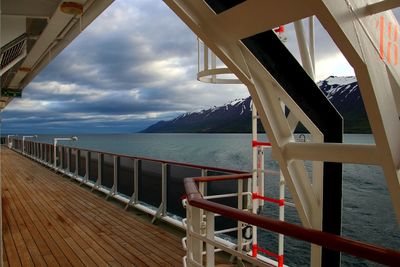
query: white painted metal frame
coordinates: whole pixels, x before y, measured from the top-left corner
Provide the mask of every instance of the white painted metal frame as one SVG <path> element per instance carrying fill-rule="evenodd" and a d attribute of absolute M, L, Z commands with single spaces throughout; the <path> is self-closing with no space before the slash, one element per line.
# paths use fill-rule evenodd
<path fill-rule="evenodd" d="M 393 25 L 399 25 L 389 9 L 399 6 L 398 1 L 390 1 L 342 0 L 338 1 L 318 0 L 291 1 L 287 0 L 273 1 L 248 0 L 218 15 L 213 12 L 203 1 L 163 0 L 240 80 L 247 86 L 259 113 L 260 118 L 273 146 L 275 156 L 295 203 L 303 225 L 320 230 L 322 226 L 322 188 L 323 182 L 320 176 L 323 167 L 322 162 L 326 160 L 363 164 L 380 164 L 383 168 L 395 211 L 400 222 L 400 132 L 399 111 L 400 95 L 392 92 L 400 87 L 400 67 L 380 58 L 379 49 L 379 35 L 374 28 L 377 19 L 382 16 Z M 239 40 L 287 23 L 294 22 L 314 15 L 318 18 L 355 70 L 376 143 L 372 146 L 367 146 L 336 144 L 328 145 L 323 143 L 323 136 L 311 121 L 274 79 Z M 292 133 L 299 120 L 311 132 L 312 138 L 310 143 L 297 144 Z M 302 161 L 307 159 L 314 160 L 313 183 L 309 183 L 309 178 Z M 312 78 L 314 73 L 314 63 L 303 55 L 303 64 Z M 313 247 L 312 266 L 320 266 L 320 258 L 318 248 Z M 281 101 L 290 109 L 291 115 L 286 119 L 281 108 Z M 298 36 L 304 35 L 298 23 Z M 277 7 L 286 12 L 277 12 Z M 305 42 L 300 40 L 299 45 L 303 46 Z M 314 38 L 309 48 L 312 50 Z M 377 15 L 371 15 L 377 12 L 384 12 Z M 328 152 L 333 148 L 335 153 Z"/>
<path fill-rule="evenodd" d="M 12 147 L 12 143 L 13 139 L 12 138 L 10 143 L 10 137 L 15 137 L 18 135 L 7 135 L 7 143 L 9 148 L 11 149 Z"/>
<path fill-rule="evenodd" d="M 229 68 L 225 67 L 217 67 L 217 58 L 215 54 L 206 46 L 204 44 L 199 38 L 197 38 L 198 44 L 198 60 L 197 79 L 202 82 L 208 83 L 221 84 L 242 84 L 242 82 L 233 75 Z M 234 76 L 229 78 L 223 75 L 227 75 Z"/>
<path fill-rule="evenodd" d="M 54 160 L 53 164 L 55 169 L 57 169 L 57 143 L 60 141 L 77 141 L 78 139 L 78 137 L 74 136 L 72 137 L 65 138 L 61 137 L 53 138 L 53 160 Z M 60 165 L 62 165 L 62 152 L 61 150 L 59 154 L 60 156 Z"/>
<path fill-rule="evenodd" d="M 37 135 L 30 135 L 28 136 L 23 136 L 22 139 L 22 153 L 23 155 L 27 154 L 25 152 L 25 139 L 28 138 L 37 138 Z"/>

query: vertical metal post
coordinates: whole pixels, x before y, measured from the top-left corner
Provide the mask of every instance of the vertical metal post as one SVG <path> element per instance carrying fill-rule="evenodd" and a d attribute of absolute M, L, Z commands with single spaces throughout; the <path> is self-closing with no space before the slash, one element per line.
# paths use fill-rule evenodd
<path fill-rule="evenodd" d="M 101 185 L 102 181 L 102 163 L 103 155 L 102 153 L 98 153 L 98 179 L 97 177 L 96 185 L 97 187 Z"/>
<path fill-rule="evenodd" d="M 166 163 L 162 163 L 162 203 L 161 216 L 166 216 L 167 204 L 167 181 L 168 171 L 168 167 Z"/>
<path fill-rule="evenodd" d="M 71 152 L 71 148 L 65 148 L 67 152 L 66 155 L 67 153 L 67 164 L 66 169 L 69 174 L 71 172 L 70 168 Z"/>
<path fill-rule="evenodd" d="M 23 137 L 22 140 L 22 153 L 24 156 L 25 152 L 24 145 L 25 141 L 25 137 Z"/>
<path fill-rule="evenodd" d="M 208 61 L 209 55 L 208 51 L 209 52 L 208 48 L 203 42 L 204 48 L 203 46 L 204 56 L 204 70 L 208 70 L 209 68 L 208 63 L 209 65 Z"/>
<path fill-rule="evenodd" d="M 197 263 L 201 265 L 202 265 L 202 261 L 203 257 L 202 253 L 203 249 L 203 242 L 200 240 L 192 236 L 191 232 L 190 234 L 191 238 L 190 237 L 191 249 L 191 259 Z M 194 207 L 190 206 L 191 210 L 191 218 L 190 223 L 191 227 L 191 231 L 200 235 L 201 234 L 201 230 L 202 214 L 201 209 Z"/>
<path fill-rule="evenodd" d="M 112 193 L 115 194 L 118 190 L 118 169 L 119 157 L 115 155 L 114 154 L 114 159 L 113 178 L 113 188 Z"/>
<path fill-rule="evenodd" d="M 258 153 L 258 164 L 257 168 L 258 174 L 258 193 L 260 196 L 264 196 L 264 176 L 265 178 L 264 169 L 264 148 L 260 146 L 257 151 Z M 260 199 L 258 205 L 259 203 L 259 207 L 263 207 L 264 203 L 264 200 Z"/>
<path fill-rule="evenodd" d="M 201 169 L 201 176 L 203 177 L 207 177 L 208 175 L 208 170 L 206 169 Z M 203 189 L 203 193 L 201 194 L 206 195 L 207 195 L 207 186 L 204 186 Z"/>
<path fill-rule="evenodd" d="M 285 182 L 284 177 L 281 171 L 280 172 L 279 193 L 279 199 L 281 200 L 285 199 Z M 284 254 L 284 235 L 280 233 L 278 237 L 279 241 L 278 255 L 280 255 L 280 256 Z M 284 205 L 280 205 L 282 206 L 279 206 L 279 219 L 280 221 L 284 221 L 285 210 L 285 206 Z"/>
<path fill-rule="evenodd" d="M 138 203 L 139 185 L 139 161 L 140 160 L 136 159 L 134 161 L 134 203 Z"/>
<path fill-rule="evenodd" d="M 77 148 L 76 150 L 75 163 L 75 176 L 78 177 L 79 173 L 79 162 L 80 152 Z"/>
<path fill-rule="evenodd" d="M 211 51 L 210 50 L 211 54 L 211 69 L 216 69 L 216 55 Z M 213 74 L 212 77 L 212 83 L 216 83 L 216 74 Z"/>
<path fill-rule="evenodd" d="M 314 16 L 310 16 L 309 19 L 309 50 L 310 54 L 311 62 L 313 69 L 314 73 L 314 80 L 315 78 L 316 73 L 315 58 L 315 40 L 314 21 Z"/>
<path fill-rule="evenodd" d="M 257 147 L 252 145 L 252 183 L 250 188 L 252 193 L 257 193 L 258 191 L 257 185 L 258 181 L 257 172 L 258 167 L 257 164 L 258 159 L 257 154 L 258 154 Z M 252 106 L 252 141 L 257 141 L 258 136 L 257 135 L 257 110 L 253 101 Z M 253 213 L 256 213 L 256 210 L 254 210 L 254 207 L 258 208 L 258 202 L 257 198 L 252 200 Z"/>
<path fill-rule="evenodd" d="M 243 244 L 243 237 L 242 233 L 243 223 L 240 221 L 238 221 L 237 224 L 237 249 L 240 254 L 242 252 Z M 239 210 L 243 210 L 243 181 L 244 180 L 240 179 L 238 181 L 238 208 Z"/>
<path fill-rule="evenodd" d="M 197 38 L 197 46 L 198 54 L 197 52 L 198 57 L 197 66 L 197 73 L 201 72 L 200 71 L 200 42 L 201 42 L 199 38 Z"/>
<path fill-rule="evenodd" d="M 63 147 L 61 146 L 60 145 L 58 149 L 59 155 L 59 169 L 62 170 L 63 170 L 63 162 L 64 158 L 63 151 Z"/>
<path fill-rule="evenodd" d="M 53 162 L 54 160 L 53 165 L 54 169 L 58 168 L 57 167 L 56 162 L 56 154 L 57 154 L 56 152 L 57 140 L 54 140 L 53 147 Z"/>
<path fill-rule="evenodd" d="M 313 80 L 315 79 L 314 74 L 314 69 L 313 71 L 312 63 L 309 51 L 307 47 L 307 43 L 306 42 L 304 28 L 302 20 L 294 21 L 294 25 L 298 42 L 303 67 L 308 74 Z"/>
<path fill-rule="evenodd" d="M 89 176 L 90 174 L 89 175 L 90 170 L 89 165 L 90 167 L 89 163 L 90 165 L 90 156 L 91 158 L 90 154 L 92 154 L 88 151 L 86 151 L 86 155 L 85 168 L 86 169 L 85 174 L 84 181 L 87 182 L 89 181 Z"/>
<path fill-rule="evenodd" d="M 206 211 L 206 238 L 210 240 L 214 241 L 215 217 L 214 213 Z M 215 263 L 215 247 L 207 242 L 206 245 L 206 266 L 209 267 L 214 267 Z"/>
<path fill-rule="evenodd" d="M 257 167 L 258 156 L 257 158 L 258 151 L 256 146 L 252 146 L 252 169 L 253 167 L 252 176 L 252 183 L 251 190 L 252 194 L 258 192 L 257 184 L 258 182 L 257 176 L 258 170 L 257 172 L 258 166 Z M 252 108 L 252 139 L 253 141 L 257 141 L 257 111 L 253 101 Z M 252 238 L 253 252 L 256 251 L 257 247 L 257 228 L 256 226 L 252 226 Z M 252 213 L 257 213 L 258 206 L 258 200 L 256 199 L 252 199 Z"/>

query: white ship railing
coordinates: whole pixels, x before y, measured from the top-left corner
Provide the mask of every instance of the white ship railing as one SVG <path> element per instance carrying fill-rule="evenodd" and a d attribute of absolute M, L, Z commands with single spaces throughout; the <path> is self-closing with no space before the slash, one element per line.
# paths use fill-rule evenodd
<path fill-rule="evenodd" d="M 113 198 L 125 204 L 125 208 L 134 207 L 154 217 L 151 221 L 162 220 L 183 229 L 182 219 L 187 215 L 181 201 L 184 197 L 185 193 L 183 185 L 183 179 L 192 176 L 208 176 L 232 174 L 240 174 L 245 172 L 220 168 L 141 157 L 137 157 L 88 149 L 67 146 L 58 144 L 55 149 L 54 144 L 45 143 L 30 139 L 20 139 L 16 136 L 3 138 L 2 143 L 10 142 L 6 144 L 12 149 L 46 166 L 83 184 L 90 187 L 92 191 L 96 190 L 102 192 L 106 195 L 106 199 Z M 237 190 L 230 187 L 230 193 Z M 221 190 L 220 194 L 227 194 Z"/>
<path fill-rule="evenodd" d="M 191 266 L 215 266 L 215 253 L 222 250 L 234 256 L 240 260 L 248 262 L 257 266 L 277 266 L 276 262 L 266 260 L 258 256 L 255 257 L 247 251 L 237 246 L 233 247 L 225 244 L 216 238 L 215 223 L 215 216 L 222 216 L 235 220 L 238 222 L 277 233 L 325 247 L 332 250 L 345 253 L 379 263 L 391 266 L 397 266 L 400 261 L 400 252 L 391 249 L 380 247 L 374 245 L 353 240 L 324 232 L 311 229 L 262 216 L 207 200 L 201 192 L 196 183 L 200 186 L 203 183 L 223 181 L 239 181 L 251 178 L 251 174 L 243 174 L 239 175 L 230 175 L 210 177 L 185 178 L 185 186 L 187 197 L 187 231 L 186 242 L 187 254 L 184 260 L 184 265 Z"/>

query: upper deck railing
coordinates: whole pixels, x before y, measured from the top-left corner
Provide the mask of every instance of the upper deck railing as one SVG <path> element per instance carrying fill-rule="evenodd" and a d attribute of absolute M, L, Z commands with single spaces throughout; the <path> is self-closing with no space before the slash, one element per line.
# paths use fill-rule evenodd
<path fill-rule="evenodd" d="M 80 182 L 106 194 L 107 198 L 112 197 L 126 204 L 126 208 L 133 206 L 152 215 L 156 219 L 161 219 L 180 227 L 184 227 L 180 219 L 186 217 L 186 212 L 181 203 L 185 195 L 183 179 L 187 177 L 210 176 L 233 174 L 242 174 L 242 171 L 171 161 L 126 155 L 95 150 L 60 145 L 56 145 L 56 158 L 54 155 L 54 145 L 30 140 L 24 140 L 12 138 L 12 148 L 41 163 Z M 226 194 L 236 192 L 238 188 L 233 184 L 227 185 L 209 184 L 208 193 Z M 54 165 L 54 157 L 57 161 Z"/>

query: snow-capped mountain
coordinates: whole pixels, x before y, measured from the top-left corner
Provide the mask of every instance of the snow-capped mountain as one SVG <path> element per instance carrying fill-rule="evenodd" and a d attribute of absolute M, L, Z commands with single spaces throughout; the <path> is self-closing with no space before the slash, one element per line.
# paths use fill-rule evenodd
<path fill-rule="evenodd" d="M 317 83 L 317 84 L 325 94 L 330 101 L 337 109 L 340 112 L 344 119 L 345 132 L 352 133 L 369 133 L 370 129 L 365 110 L 360 93 L 356 77 L 339 77 L 331 76 L 326 79 Z"/>
<path fill-rule="evenodd" d="M 216 107 L 215 106 L 211 108 L 197 112 L 189 112 L 181 115 L 170 121 L 160 121 L 144 130 L 143 132 L 197 132 L 212 133 L 219 132 L 223 133 L 234 132 L 246 132 L 251 131 L 251 98 L 249 97 L 245 99 L 237 99 L 222 106 Z"/>
<path fill-rule="evenodd" d="M 178 132 L 228 133 L 251 132 L 251 97 L 244 99 L 236 99 L 222 106 L 214 107 L 196 112 L 189 112 L 181 115 L 170 121 L 161 121 L 147 128 L 143 132 Z M 345 120 L 345 132 L 352 132 L 365 133 L 370 132 L 366 115 L 359 91 L 358 84 L 355 77 L 339 77 L 331 76 L 326 79 L 317 83 L 327 97 L 343 116 Z"/>

